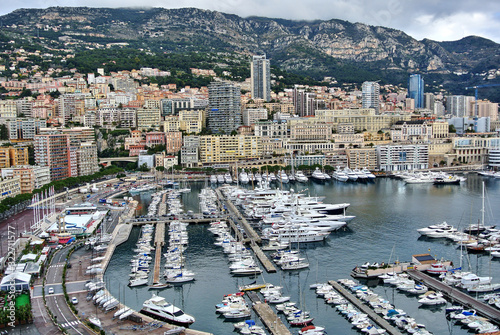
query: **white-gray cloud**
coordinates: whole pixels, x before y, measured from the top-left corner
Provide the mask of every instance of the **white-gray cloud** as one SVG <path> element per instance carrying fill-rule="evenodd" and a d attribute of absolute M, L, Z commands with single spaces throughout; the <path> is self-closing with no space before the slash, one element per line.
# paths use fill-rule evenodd
<path fill-rule="evenodd" d="M 456 40 L 471 35 L 477 35 L 500 42 L 500 8 L 497 0 L 483 0 L 480 5 L 469 0 L 442 1 L 430 0 L 312 0 L 305 1 L 287 0 L 193 0 L 144 0 L 139 3 L 135 0 L 122 0 L 118 2 L 114 0 L 26 0 L 22 2 L 15 1 L 3 4 L 0 10 L 0 14 L 6 14 L 20 7 L 29 8 L 44 8 L 52 6 L 124 7 L 146 6 L 170 8 L 193 7 L 214 10 L 238 15 L 243 17 L 254 16 L 260 16 L 298 20 L 331 19 L 341 19 L 349 21 L 383 26 L 402 30 L 417 39 L 427 38 L 440 41 L 445 40 Z"/>

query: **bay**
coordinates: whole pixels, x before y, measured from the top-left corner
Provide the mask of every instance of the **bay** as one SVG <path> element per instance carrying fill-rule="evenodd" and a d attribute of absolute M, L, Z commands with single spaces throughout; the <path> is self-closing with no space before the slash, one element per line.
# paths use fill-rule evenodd
<path fill-rule="evenodd" d="M 334 232 L 325 242 L 300 245 L 300 250 L 310 263 L 310 268 L 300 271 L 265 274 L 257 279 L 283 286 L 283 292 L 311 312 L 315 319 L 314 324 L 324 326 L 329 334 L 354 334 L 358 332 L 350 327 L 349 323 L 331 307 L 315 296 L 309 285 L 317 281 L 324 282 L 348 277 L 352 268 L 367 262 L 410 261 L 411 255 L 430 252 L 436 259 L 445 258 L 459 265 L 460 251 L 457 246 L 443 240 L 420 239 L 417 229 L 446 221 L 459 229 L 480 219 L 482 181 L 486 187 L 486 224 L 496 221 L 500 214 L 500 181 L 469 174 L 463 185 L 406 185 L 400 180 L 381 178 L 369 183 L 341 183 L 334 181 L 325 183 L 289 184 L 282 187 L 315 195 L 325 196 L 324 202 L 331 203 L 347 202 L 351 204 L 347 213 L 356 217 L 345 230 Z M 160 291 L 160 295 L 195 317 L 196 321 L 192 328 L 216 334 L 231 334 L 234 326 L 216 315 L 214 305 L 221 302 L 223 295 L 236 292 L 239 285 L 249 283 L 254 279 L 233 277 L 229 273 L 228 262 L 220 247 L 213 246 L 214 238 L 205 225 L 189 225 L 189 246 L 186 252 L 188 269 L 196 272 L 196 281 Z M 112 294 L 136 310 L 140 310 L 143 302 L 153 294 L 146 287 L 128 288 L 129 261 L 139 234 L 139 228 L 134 228 L 128 241 L 117 248 L 104 275 Z M 385 297 L 398 308 L 403 309 L 435 334 L 466 334 L 467 330 L 445 319 L 444 308 L 420 308 L 416 297 L 406 296 L 387 286 L 379 285 L 372 288 L 375 292 Z M 485 276 L 492 274 L 495 282 L 500 282 L 500 262 L 482 254 L 470 254 L 465 260 L 477 274 Z M 198 194 L 205 183 L 191 183 L 191 193 L 182 195 L 185 210 L 198 211 Z M 144 211 L 152 198 L 149 193 L 138 195 Z M 292 329 L 292 333 L 296 334 L 298 329 Z"/>

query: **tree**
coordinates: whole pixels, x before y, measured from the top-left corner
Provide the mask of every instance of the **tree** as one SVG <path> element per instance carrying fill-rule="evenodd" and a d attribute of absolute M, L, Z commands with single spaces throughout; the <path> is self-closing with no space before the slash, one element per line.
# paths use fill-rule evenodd
<path fill-rule="evenodd" d="M 144 172 L 148 172 L 150 170 L 146 163 L 144 163 L 139 167 L 139 171 Z"/>
<path fill-rule="evenodd" d="M 456 127 L 455 129 L 454 125 L 450 124 L 449 127 L 449 133 L 456 133 Z"/>
<path fill-rule="evenodd" d="M 165 167 L 163 166 L 157 166 L 156 169 L 157 171 L 164 172 L 165 171 Z"/>
<path fill-rule="evenodd" d="M 0 139 L 3 140 L 9 140 L 9 133 L 7 128 L 5 124 L 1 124 L 0 127 Z"/>

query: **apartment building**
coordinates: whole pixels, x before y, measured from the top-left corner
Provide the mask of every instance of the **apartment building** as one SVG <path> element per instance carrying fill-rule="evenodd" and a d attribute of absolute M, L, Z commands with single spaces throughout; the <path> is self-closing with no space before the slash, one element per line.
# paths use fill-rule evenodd
<path fill-rule="evenodd" d="M 0 147 L 0 168 L 5 168 L 18 165 L 25 165 L 29 164 L 29 160 L 28 149 L 27 147 Z"/>
<path fill-rule="evenodd" d="M 72 159 L 70 141 L 69 135 L 65 134 L 50 134 L 48 135 L 36 135 L 34 140 L 35 160 L 38 166 L 46 166 L 50 168 L 51 181 L 54 181 L 64 179 L 73 176 L 72 164 L 76 159 Z"/>
<path fill-rule="evenodd" d="M 22 141 L 33 140 L 34 136 L 40 133 L 40 129 L 47 127 L 46 120 L 27 118 L 18 118 L 18 119 L 7 121 L 7 126 L 9 134 L 9 139 L 12 141 Z"/>
<path fill-rule="evenodd" d="M 225 163 L 234 162 L 245 159 L 259 158 L 262 154 L 262 146 L 260 138 L 256 136 L 245 136 L 241 135 L 231 136 L 226 135 L 220 136 L 207 135 L 209 136 L 199 136 L 200 143 L 199 148 L 200 162 L 204 164 L 215 163 Z"/>
<path fill-rule="evenodd" d="M 164 133 L 165 137 L 165 149 L 166 153 L 176 153 L 180 151 L 182 146 L 182 132 L 178 131 L 173 131 L 171 132 L 166 132 Z"/>
<path fill-rule="evenodd" d="M 137 110 L 137 128 L 141 130 L 155 129 L 159 129 L 161 122 L 161 118 L 160 109 L 151 109 L 141 108 Z"/>
<path fill-rule="evenodd" d="M 21 194 L 21 180 L 19 176 L 15 176 L 15 177 L 5 179 L 0 181 L 0 201 L 8 197 L 13 197 L 19 194 Z"/>
<path fill-rule="evenodd" d="M 21 193 L 32 193 L 34 189 L 38 189 L 44 185 L 50 183 L 50 171 L 48 167 L 24 165 L 25 166 L 19 166 L 8 168 L 2 169 L 2 178 L 6 178 L 19 177 L 20 181 Z"/>
<path fill-rule="evenodd" d="M 357 169 L 367 168 L 371 170 L 378 168 L 377 163 L 377 154 L 375 148 L 355 148 L 351 149 L 347 149 L 346 152 L 348 158 L 349 166 L 352 169 L 359 168 Z"/>
<path fill-rule="evenodd" d="M 376 147 L 377 157 L 377 164 L 381 171 L 397 171 L 408 170 L 427 169 L 429 165 L 428 145 L 382 145 Z"/>
<path fill-rule="evenodd" d="M 206 119 L 204 110 L 180 110 L 179 113 L 179 129 L 189 134 L 196 134 L 201 132 L 206 125 Z"/>
<path fill-rule="evenodd" d="M 165 133 L 163 132 L 149 132 L 147 133 L 146 134 L 146 145 L 147 147 L 151 147 L 159 145 L 165 145 Z"/>
<path fill-rule="evenodd" d="M 267 109 L 263 108 L 256 108 L 254 109 L 247 109 L 243 110 L 242 117 L 243 115 L 243 125 L 247 126 L 251 126 L 252 124 L 256 124 L 258 121 L 263 120 L 267 120 L 268 118 L 268 113 Z"/>
<path fill-rule="evenodd" d="M 78 176 L 82 176 L 89 175 L 93 174 L 99 171 L 97 149 L 96 142 L 84 142 L 79 145 L 76 151 L 77 169 Z"/>

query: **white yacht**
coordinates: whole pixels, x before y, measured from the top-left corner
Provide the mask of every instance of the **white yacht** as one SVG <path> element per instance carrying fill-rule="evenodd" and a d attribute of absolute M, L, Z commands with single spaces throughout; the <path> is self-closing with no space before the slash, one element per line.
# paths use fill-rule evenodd
<path fill-rule="evenodd" d="M 353 181 L 357 181 L 358 179 L 358 175 L 353 171 L 350 168 L 346 167 L 344 169 L 344 173 L 348 175 L 349 180 Z"/>
<path fill-rule="evenodd" d="M 435 232 L 439 230 L 445 230 L 456 231 L 456 229 L 455 228 L 444 221 L 443 223 L 429 226 L 424 228 L 418 229 L 417 230 L 420 234 L 421 235 L 427 235 Z"/>
<path fill-rule="evenodd" d="M 216 175 L 212 175 L 211 174 L 210 179 L 211 184 L 216 184 L 217 182 L 217 177 Z"/>
<path fill-rule="evenodd" d="M 337 170 L 334 171 L 332 175 L 334 179 L 338 180 L 336 181 L 346 182 L 349 178 L 347 174 L 338 167 L 337 166 Z"/>
<path fill-rule="evenodd" d="M 326 177 L 324 173 L 318 168 L 316 168 L 314 172 L 313 172 L 311 176 L 314 180 L 321 181 L 325 181 L 326 179 Z"/>
<path fill-rule="evenodd" d="M 302 171 L 298 170 L 295 174 L 294 176 L 296 181 L 299 182 L 304 183 L 308 181 L 308 179 L 304 174 Z"/>
<path fill-rule="evenodd" d="M 286 171 L 280 170 L 278 173 L 278 175 L 277 180 L 281 183 L 289 183 L 289 179 L 286 173 L 284 172 Z"/>
<path fill-rule="evenodd" d="M 249 182 L 249 178 L 247 172 L 243 169 L 240 173 L 238 178 L 240 183 L 243 184 L 248 184 Z"/>
<path fill-rule="evenodd" d="M 217 181 L 219 184 L 223 184 L 225 180 L 224 175 L 217 175 Z"/>
<path fill-rule="evenodd" d="M 358 177 L 358 181 L 366 181 L 368 178 L 366 174 L 364 172 L 357 168 L 356 167 L 353 171 Z"/>
<path fill-rule="evenodd" d="M 377 177 L 365 167 L 361 171 L 366 175 L 368 179 L 374 179 Z"/>
<path fill-rule="evenodd" d="M 165 298 L 153 294 L 152 298 L 149 299 L 144 302 L 141 312 L 154 318 L 177 324 L 184 325 L 189 325 L 195 322 L 195 318 L 193 316 L 186 314 L 179 308 L 167 302 L 166 302 Z"/>
<path fill-rule="evenodd" d="M 228 172 L 224 174 L 224 182 L 228 184 L 231 184 L 233 181 L 230 173 Z"/>

